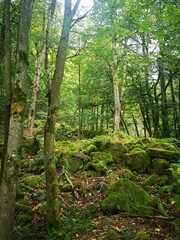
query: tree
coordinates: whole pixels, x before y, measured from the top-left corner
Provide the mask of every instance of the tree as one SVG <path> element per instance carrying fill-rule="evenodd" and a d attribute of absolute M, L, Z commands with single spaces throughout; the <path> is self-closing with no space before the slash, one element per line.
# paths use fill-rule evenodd
<path fill-rule="evenodd" d="M 49 36 L 51 31 L 54 13 L 56 4 L 56 0 L 52 0 L 51 4 L 48 11 L 48 18 L 46 32 L 46 41 L 40 52 L 40 54 L 39 58 L 37 62 L 37 67 L 36 71 L 34 75 L 34 83 L 31 99 L 28 116 L 27 131 L 27 137 L 29 138 L 33 138 L 34 136 L 34 131 L 33 133 L 34 127 L 34 122 L 36 114 L 36 111 L 37 99 L 40 86 L 40 82 L 42 74 L 45 61 L 46 56 L 48 55 L 49 41 Z"/>
<path fill-rule="evenodd" d="M 7 149 L 4 162 L 4 166 L 1 185 L 0 186 L 0 239 L 6 240 L 10 239 L 12 234 L 13 216 L 14 209 L 15 205 L 16 187 L 18 178 L 19 166 L 21 158 L 21 152 L 23 131 L 23 127 L 24 117 L 26 102 L 26 89 L 28 74 L 28 67 L 29 39 L 28 41 L 31 18 L 31 13 L 32 9 L 33 1 L 28 0 L 24 0 L 21 4 L 20 16 L 19 21 L 19 27 L 17 43 L 17 52 L 15 72 L 15 80 L 13 90 L 13 94 L 11 107 L 10 120 Z"/>
<path fill-rule="evenodd" d="M 12 94 L 11 73 L 11 41 L 10 22 L 10 10 L 11 0 L 5 0 L 4 3 L 4 33 L 5 37 L 4 42 L 4 73 L 5 89 L 6 93 L 5 94 L 6 99 L 5 102 L 5 122 L 4 139 L 3 154 L 3 158 L 1 163 L 0 182 L 2 181 L 2 177 L 4 168 L 5 155 L 7 150 L 7 144 L 9 128 L 10 113 L 11 103 Z"/>
<path fill-rule="evenodd" d="M 47 212 L 47 217 L 48 227 L 59 228 L 59 206 L 58 189 L 58 185 L 56 169 L 55 163 L 54 152 L 55 129 L 55 125 L 57 120 L 59 99 L 59 93 L 63 77 L 66 58 L 66 54 L 68 45 L 69 36 L 73 21 L 73 17 L 74 17 L 79 6 L 80 0 L 77 0 L 73 8 L 72 7 L 72 0 L 65 0 L 64 11 L 64 16 L 62 29 L 57 53 L 55 70 L 51 85 L 49 94 L 48 107 L 48 113 L 45 126 L 44 139 L 44 159 L 45 163 L 46 183 L 46 190 Z"/>

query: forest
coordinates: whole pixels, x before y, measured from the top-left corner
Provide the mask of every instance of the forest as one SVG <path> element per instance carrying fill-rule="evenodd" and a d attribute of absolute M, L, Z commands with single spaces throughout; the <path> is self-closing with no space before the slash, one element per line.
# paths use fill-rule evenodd
<path fill-rule="evenodd" d="M 0 240 L 155 240 L 179 240 L 180 230 L 180 72 L 179 37 L 180 3 L 176 0 L 61 0 L 0 0 L 0 172 Z"/>

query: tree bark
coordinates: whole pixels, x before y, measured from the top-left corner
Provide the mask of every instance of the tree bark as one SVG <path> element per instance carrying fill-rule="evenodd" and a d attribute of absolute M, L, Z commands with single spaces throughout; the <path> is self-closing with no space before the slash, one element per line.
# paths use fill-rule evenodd
<path fill-rule="evenodd" d="M 114 131 L 119 131 L 120 117 L 120 98 L 119 94 L 118 77 L 118 62 L 117 49 L 116 34 L 114 34 L 112 41 L 112 56 L 113 60 L 112 65 L 112 71 L 113 85 L 114 103 L 114 121 L 113 125 Z"/>
<path fill-rule="evenodd" d="M 168 114 L 168 110 L 166 94 L 165 79 L 164 70 L 164 66 L 162 61 L 159 57 L 158 61 L 159 75 L 160 81 L 161 97 L 161 110 L 162 126 L 162 137 L 170 137 L 169 126 Z M 164 53 L 160 52 L 160 55 L 163 56 L 163 54 Z"/>
<path fill-rule="evenodd" d="M 61 33 L 57 56 L 56 59 L 56 63 L 54 75 L 51 86 L 51 89 L 49 94 L 49 98 L 48 113 L 45 126 L 44 139 L 45 139 L 44 144 L 44 159 L 45 163 L 46 183 L 46 192 L 47 214 L 47 219 L 48 227 L 51 227 L 57 229 L 59 228 L 59 206 L 58 189 L 58 185 L 56 169 L 54 154 L 55 127 L 56 122 L 58 114 L 59 94 L 60 89 L 63 77 L 66 58 L 66 53 L 68 45 L 69 36 L 74 16 L 76 12 L 80 2 L 80 0 L 77 0 L 75 5 L 72 10 L 72 0 L 65 0 L 63 25 Z"/>
<path fill-rule="evenodd" d="M 33 0 L 23 0 L 21 5 L 18 36 L 17 45 L 17 55 L 15 73 L 15 81 L 13 91 L 13 95 L 11 107 L 10 123 L 6 156 L 3 174 L 2 178 L 2 182 L 0 186 L 0 239 L 7 240 L 11 239 L 13 222 L 13 215 L 15 203 L 16 189 L 17 182 L 18 178 L 19 166 L 21 158 L 21 153 L 23 130 L 23 119 L 25 111 L 26 99 L 26 90 L 28 74 L 28 65 L 29 45 L 28 36 L 30 27 L 31 13 Z"/>
<path fill-rule="evenodd" d="M 46 54 L 48 54 L 48 50 L 47 50 L 49 46 L 49 35 L 51 31 L 54 13 L 56 4 L 56 0 L 52 0 L 50 7 L 48 11 L 48 19 L 46 33 L 46 44 L 43 46 L 38 63 L 37 64 L 37 68 L 36 72 L 34 76 L 34 84 L 33 91 L 32 93 L 30 106 L 28 115 L 27 134 L 27 138 L 31 138 L 30 139 L 34 137 L 34 122 L 36 113 L 36 109 L 38 94 L 40 85 L 40 81 L 42 74 L 44 64 L 45 60 Z M 47 66 L 46 67 L 47 69 Z"/>
<path fill-rule="evenodd" d="M 4 43 L 4 70 L 5 92 L 5 117 L 4 138 L 3 153 L 3 157 L 1 162 L 0 175 L 0 183 L 2 182 L 2 178 L 4 167 L 6 151 L 7 151 L 7 144 L 9 128 L 10 113 L 11 105 L 12 93 L 11 74 L 11 39 L 10 20 L 10 10 L 11 0 L 4 0 L 4 23 L 5 33 L 4 31 L 5 36 Z"/>

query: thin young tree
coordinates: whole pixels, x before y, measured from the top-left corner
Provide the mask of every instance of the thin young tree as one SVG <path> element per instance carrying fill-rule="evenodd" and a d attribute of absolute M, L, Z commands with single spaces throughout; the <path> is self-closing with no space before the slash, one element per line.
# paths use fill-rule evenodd
<path fill-rule="evenodd" d="M 56 121 L 57 121 L 59 100 L 59 94 L 64 72 L 68 42 L 71 28 L 73 24 L 73 18 L 77 11 L 80 1 L 81 0 L 77 0 L 73 8 L 72 7 L 72 0 L 65 0 L 64 9 L 64 16 L 62 29 L 60 37 L 60 40 L 57 53 L 55 70 L 51 85 L 49 94 L 48 98 L 48 113 L 45 126 L 44 141 L 44 159 L 45 163 L 46 183 L 46 191 L 47 213 L 47 218 L 48 228 L 52 227 L 58 230 L 59 226 L 59 206 L 58 189 L 58 185 L 56 168 L 54 154 L 55 127 Z"/>

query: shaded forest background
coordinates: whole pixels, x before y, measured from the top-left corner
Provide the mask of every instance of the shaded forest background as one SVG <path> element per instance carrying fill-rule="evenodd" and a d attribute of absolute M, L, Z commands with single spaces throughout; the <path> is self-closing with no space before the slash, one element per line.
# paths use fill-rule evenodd
<path fill-rule="evenodd" d="M 174 137 L 179 138 L 180 129 L 179 114 L 180 85 L 179 80 L 179 47 L 178 40 L 179 32 L 178 21 L 179 11 L 177 1 L 104 1 L 98 1 L 85 18 L 82 17 L 86 10 L 79 12 L 76 17 L 77 22 L 71 30 L 67 53 L 65 74 L 60 93 L 59 116 L 59 124 L 74 127 L 79 137 L 90 136 L 113 129 L 113 119 L 116 108 L 120 111 L 120 129 L 128 134 L 135 136 Z M 48 64 L 42 59 L 42 55 L 45 50 L 48 15 L 48 2 L 44 3 L 35 1 L 30 32 L 29 72 L 26 120 L 28 116 L 28 111 L 33 100 L 38 103 L 34 111 L 36 119 L 46 119 L 47 113 L 47 99 L 49 84 L 53 76 L 59 36 L 62 25 L 63 10 L 62 3 L 58 3 L 52 23 L 52 28 L 49 34 L 48 47 Z M 11 5 L 11 27 L 12 47 L 11 72 L 13 80 L 14 67 L 16 52 L 16 39 L 19 8 L 19 1 L 13 1 Z M 1 119 L 1 123 L 5 114 L 5 84 L 3 79 L 4 69 L 3 61 L 1 61 Z M 115 106 L 113 91 L 113 80 L 117 70 L 117 80 L 119 87 L 120 106 Z M 1 20 L 1 57 L 3 60 L 4 28 Z M 3 19 L 3 3 L 1 3 L 1 19 Z M 37 99 L 32 98 L 33 91 L 37 92 Z M 37 84 L 36 79 L 38 74 L 40 79 Z"/>

